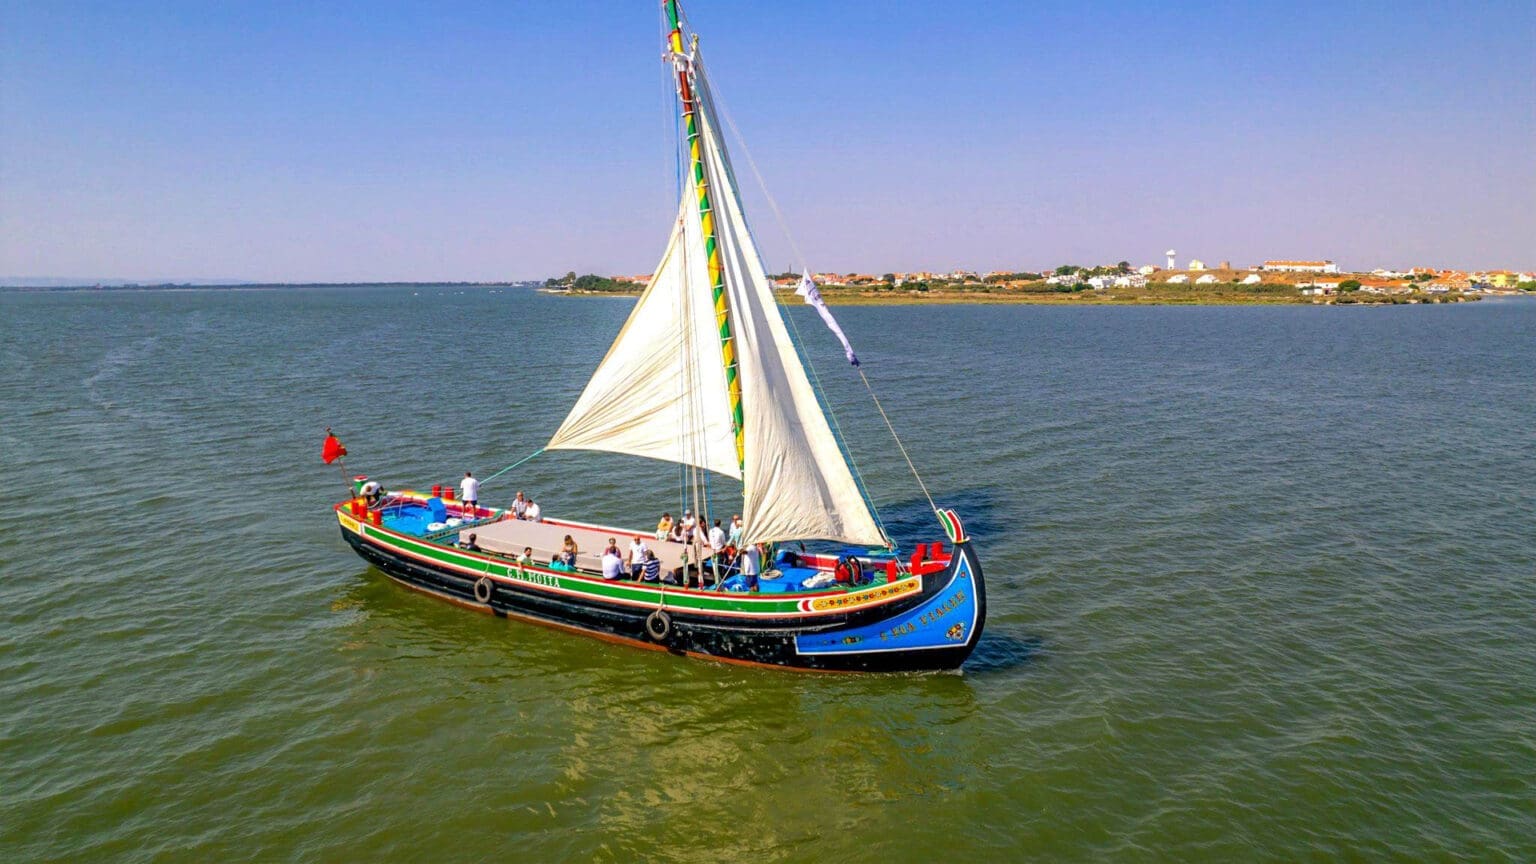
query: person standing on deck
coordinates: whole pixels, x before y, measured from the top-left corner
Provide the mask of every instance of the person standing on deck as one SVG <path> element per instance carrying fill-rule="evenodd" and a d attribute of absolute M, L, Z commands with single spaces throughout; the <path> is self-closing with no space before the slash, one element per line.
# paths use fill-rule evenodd
<path fill-rule="evenodd" d="M 467 518 L 477 518 L 479 482 L 466 470 L 464 478 L 460 484 L 460 499 L 467 508 Z"/>
<path fill-rule="evenodd" d="M 519 490 L 510 508 L 515 519 L 524 519 L 530 502 L 526 499 L 523 491 Z"/>
<path fill-rule="evenodd" d="M 758 592 L 758 580 L 761 564 L 762 548 L 761 544 L 753 544 L 742 552 L 740 559 L 740 572 L 746 579 L 748 591 Z"/>
<path fill-rule="evenodd" d="M 744 531 L 741 515 L 737 514 L 733 515 L 727 538 L 729 545 L 739 548 L 741 547 Z"/>
<path fill-rule="evenodd" d="M 629 547 L 629 562 L 632 578 L 639 579 L 643 571 L 646 555 L 649 551 L 643 540 L 639 535 L 635 535 Z"/>
<path fill-rule="evenodd" d="M 726 545 L 726 533 L 721 525 L 721 520 L 716 519 L 708 535 L 708 542 L 712 555 L 719 555 L 724 549 Z"/>

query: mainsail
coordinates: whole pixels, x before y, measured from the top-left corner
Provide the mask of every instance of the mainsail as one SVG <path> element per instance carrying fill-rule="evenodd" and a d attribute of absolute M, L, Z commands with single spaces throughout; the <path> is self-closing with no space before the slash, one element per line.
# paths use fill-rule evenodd
<path fill-rule="evenodd" d="M 816 539 L 882 545 L 887 542 L 850 471 L 792 343 L 748 227 L 695 47 L 689 56 L 674 55 L 682 73 L 693 166 L 671 242 L 649 285 L 583 394 L 547 448 L 592 449 L 634 454 L 703 468 L 742 480 L 745 533 L 747 542 Z M 740 391 L 742 442 L 738 462 L 725 362 L 735 360 Z M 707 253 L 717 254 L 724 285 L 725 328 L 719 323 Z"/>
<path fill-rule="evenodd" d="M 582 449 L 621 453 L 698 467 L 738 479 L 741 475 L 734 439 L 724 371 L 716 341 L 707 285 L 706 260 L 698 207 L 685 197 L 669 243 L 659 265 L 620 332 L 572 410 L 545 449 Z"/>

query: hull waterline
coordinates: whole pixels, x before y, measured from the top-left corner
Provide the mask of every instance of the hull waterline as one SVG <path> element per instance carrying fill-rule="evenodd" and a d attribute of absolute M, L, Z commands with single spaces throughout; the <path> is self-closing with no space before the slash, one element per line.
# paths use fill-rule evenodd
<path fill-rule="evenodd" d="M 957 545 L 947 565 L 891 584 L 849 594 L 798 598 L 676 590 L 661 592 L 652 586 L 603 584 L 601 580 L 530 568 L 504 568 L 507 574 L 483 573 L 421 554 L 420 544 L 402 542 L 387 531 L 359 524 L 342 514 L 342 535 L 361 557 L 403 585 L 475 611 L 544 624 L 634 646 L 729 662 L 816 671 L 875 672 L 956 670 L 961 667 L 979 639 L 985 622 L 986 596 L 980 565 L 969 541 Z M 647 598 L 644 602 L 598 594 L 598 590 Z M 462 559 L 462 552 L 443 550 Z"/>

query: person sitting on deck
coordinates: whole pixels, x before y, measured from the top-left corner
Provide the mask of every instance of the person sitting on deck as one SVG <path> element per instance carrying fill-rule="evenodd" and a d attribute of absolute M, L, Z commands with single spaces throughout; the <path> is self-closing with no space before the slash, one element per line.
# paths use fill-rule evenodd
<path fill-rule="evenodd" d="M 629 560 L 631 577 L 636 579 L 640 578 L 644 567 L 645 557 L 649 550 L 640 536 L 635 535 L 629 547 Z"/>
<path fill-rule="evenodd" d="M 663 517 L 659 520 L 656 529 L 655 539 L 659 541 L 668 538 L 673 526 L 673 521 L 669 513 L 664 513 Z"/>
<path fill-rule="evenodd" d="M 517 564 L 525 566 L 534 564 L 534 560 L 531 547 L 525 547 L 522 554 L 517 560 Z"/>
<path fill-rule="evenodd" d="M 525 497 L 524 492 L 520 490 L 516 494 L 516 496 L 510 508 L 512 514 L 515 519 L 524 519 L 530 502 Z"/>
<path fill-rule="evenodd" d="M 672 542 L 683 543 L 685 539 L 685 529 L 682 521 L 674 523 L 671 530 L 667 536 L 666 539 Z"/>
<path fill-rule="evenodd" d="M 602 577 L 606 580 L 612 581 L 623 578 L 624 570 L 624 561 L 612 539 L 610 539 L 609 545 L 604 551 L 601 559 Z"/>
<path fill-rule="evenodd" d="M 525 520 L 533 522 L 541 522 L 541 509 L 536 501 L 529 499 L 527 508 L 525 512 Z"/>
<path fill-rule="evenodd" d="M 471 472 L 466 471 L 464 478 L 460 483 L 460 498 L 466 509 L 462 511 L 465 517 L 472 519 L 477 517 L 479 480 L 474 479 Z"/>
<path fill-rule="evenodd" d="M 652 550 L 647 550 L 645 554 L 645 558 L 641 579 L 646 582 L 654 583 L 659 581 L 660 577 L 660 561 Z"/>
<path fill-rule="evenodd" d="M 468 551 L 482 551 L 477 542 L 477 535 L 474 533 L 470 533 L 465 541 L 460 543 L 460 547 Z"/>
<path fill-rule="evenodd" d="M 697 521 L 690 510 L 686 510 L 682 521 L 683 535 L 683 542 L 688 543 L 692 543 Z"/>
<path fill-rule="evenodd" d="M 579 552 L 578 546 L 571 535 L 567 534 L 564 537 L 561 551 L 558 556 L 559 560 L 568 567 L 574 568 L 576 564 L 577 556 Z"/>

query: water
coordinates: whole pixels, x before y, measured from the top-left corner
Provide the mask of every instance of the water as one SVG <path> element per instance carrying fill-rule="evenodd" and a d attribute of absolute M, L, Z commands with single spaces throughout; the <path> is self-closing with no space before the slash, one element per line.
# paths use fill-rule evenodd
<path fill-rule="evenodd" d="M 7 498 L 0 536 L 0 861 L 721 860 L 1050 860 L 1055 861 L 1536 860 L 1536 566 L 1533 356 L 1536 303 L 1515 301 L 1398 309 L 923 307 L 837 310 L 936 498 L 964 516 L 982 551 L 992 605 L 986 637 L 962 675 L 823 678 L 686 661 L 466 612 L 391 584 L 346 548 L 326 508 L 343 493 L 339 472 L 317 460 L 324 426 L 333 425 L 351 451 L 346 466 L 404 486 L 489 474 L 538 448 L 557 425 L 629 308 L 628 301 L 428 287 L 424 289 L 0 295 L 0 458 Z M 678 501 L 674 469 L 600 454 L 548 453 L 484 490 L 499 503 L 523 487 L 554 513 L 643 525 Z M 818 321 L 795 315 L 882 513 L 896 531 L 937 536 L 909 474 Z"/>

